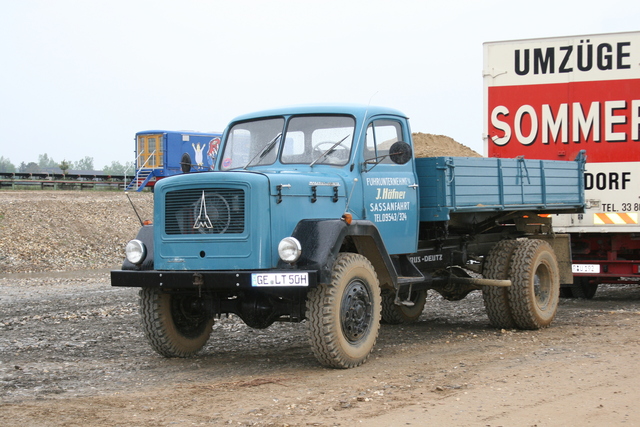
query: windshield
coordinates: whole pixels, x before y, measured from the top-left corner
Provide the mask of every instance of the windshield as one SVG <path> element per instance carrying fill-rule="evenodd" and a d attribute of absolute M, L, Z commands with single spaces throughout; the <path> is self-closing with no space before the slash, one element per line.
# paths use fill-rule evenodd
<path fill-rule="evenodd" d="M 280 145 L 280 137 L 284 124 L 284 118 L 273 118 L 240 123 L 235 125 L 229 132 L 222 159 L 222 169 L 227 170 L 235 168 L 242 168 L 250 166 L 271 164 L 275 162 L 278 150 L 277 145 Z"/>
<path fill-rule="evenodd" d="M 348 116 L 302 116 L 292 118 L 287 129 L 282 156 L 282 163 L 328 164 L 335 165 L 345 165 L 348 161 L 350 156 L 354 132 L 355 123 L 353 118 Z"/>
<path fill-rule="evenodd" d="M 344 165 L 348 163 L 354 137 L 355 120 L 349 116 L 297 116 L 290 119 L 287 126 L 285 137 L 281 138 L 284 125 L 284 118 L 272 118 L 240 123 L 231 127 L 223 156 L 222 169 L 246 168 L 252 166 L 273 164 L 280 154 L 281 162 L 287 164 L 317 164 Z"/>

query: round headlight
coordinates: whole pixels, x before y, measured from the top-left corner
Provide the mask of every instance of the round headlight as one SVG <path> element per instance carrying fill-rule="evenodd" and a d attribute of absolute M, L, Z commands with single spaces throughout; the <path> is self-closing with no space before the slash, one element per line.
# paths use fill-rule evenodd
<path fill-rule="evenodd" d="M 128 242 L 125 249 L 126 258 L 130 263 L 138 265 L 142 263 L 146 256 L 146 248 L 143 242 L 139 240 L 135 239 Z"/>
<path fill-rule="evenodd" d="M 299 258 L 301 254 L 301 246 L 300 242 L 296 239 L 292 237 L 286 237 L 279 242 L 278 249 L 278 253 L 281 259 L 286 262 L 291 263 L 296 262 Z"/>

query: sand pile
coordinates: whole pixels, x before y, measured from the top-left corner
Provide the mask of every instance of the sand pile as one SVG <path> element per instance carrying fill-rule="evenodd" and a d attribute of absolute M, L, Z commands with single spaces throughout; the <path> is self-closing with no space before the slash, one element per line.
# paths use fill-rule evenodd
<path fill-rule="evenodd" d="M 424 133 L 417 132 L 412 134 L 414 144 L 415 154 L 416 157 L 460 156 L 461 157 L 481 157 L 481 155 L 468 147 L 457 142 L 453 139 L 447 136 Z"/>

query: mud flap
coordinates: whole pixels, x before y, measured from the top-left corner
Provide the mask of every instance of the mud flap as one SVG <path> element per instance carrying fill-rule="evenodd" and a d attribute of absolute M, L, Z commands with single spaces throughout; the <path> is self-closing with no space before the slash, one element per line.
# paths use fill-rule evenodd
<path fill-rule="evenodd" d="M 572 270 L 572 257 L 570 235 L 568 234 L 556 234 L 554 235 L 536 235 L 535 239 L 543 240 L 549 243 L 552 247 L 557 259 L 559 270 L 560 284 L 573 284 L 574 280 Z"/>

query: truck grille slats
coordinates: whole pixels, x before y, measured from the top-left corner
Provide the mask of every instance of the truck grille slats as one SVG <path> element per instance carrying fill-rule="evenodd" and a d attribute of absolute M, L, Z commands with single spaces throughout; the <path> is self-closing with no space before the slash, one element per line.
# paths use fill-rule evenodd
<path fill-rule="evenodd" d="M 237 189 L 209 188 L 211 189 L 192 189 L 171 191 L 166 194 L 165 201 L 165 234 L 170 235 L 199 234 L 238 234 L 244 232 L 245 216 L 245 196 L 243 190 Z"/>

